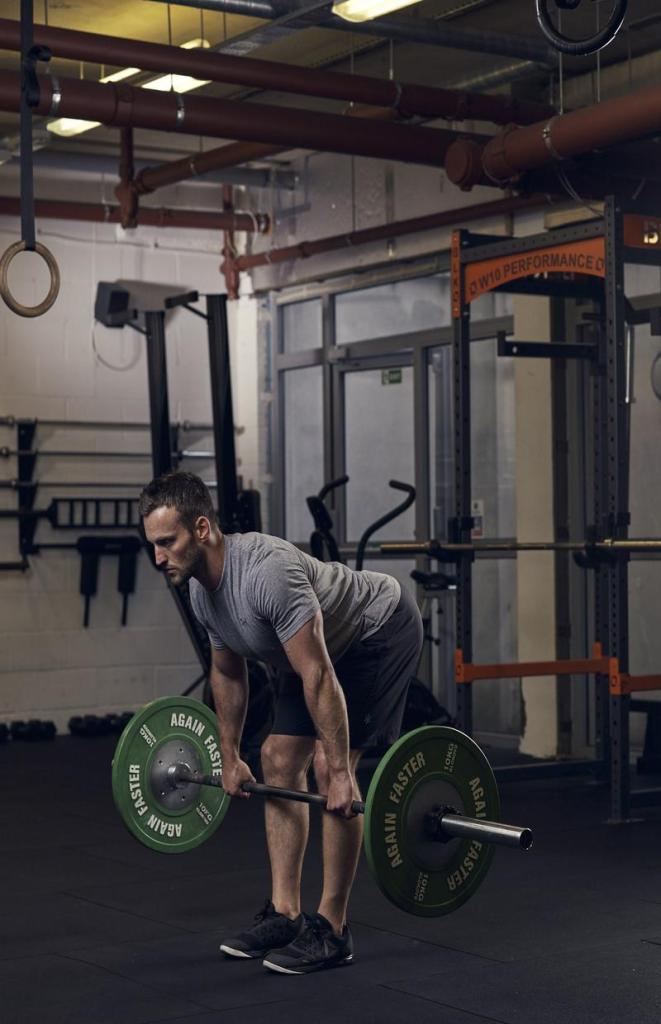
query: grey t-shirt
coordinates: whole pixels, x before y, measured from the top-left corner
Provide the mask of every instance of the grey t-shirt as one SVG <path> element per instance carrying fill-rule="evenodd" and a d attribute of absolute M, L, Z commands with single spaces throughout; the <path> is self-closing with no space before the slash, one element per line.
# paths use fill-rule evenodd
<path fill-rule="evenodd" d="M 226 647 L 236 654 L 265 661 L 277 668 L 292 671 L 282 645 L 321 609 L 326 645 L 332 661 L 337 661 L 354 641 L 365 638 L 378 630 L 396 609 L 401 593 L 400 583 L 389 575 L 368 571 L 355 571 L 338 562 L 325 563 L 313 558 L 285 540 L 261 533 L 226 534 L 223 573 L 215 591 L 209 592 L 195 579 L 190 579 L 189 588 L 193 612 L 208 632 L 212 646 L 219 649 Z"/>

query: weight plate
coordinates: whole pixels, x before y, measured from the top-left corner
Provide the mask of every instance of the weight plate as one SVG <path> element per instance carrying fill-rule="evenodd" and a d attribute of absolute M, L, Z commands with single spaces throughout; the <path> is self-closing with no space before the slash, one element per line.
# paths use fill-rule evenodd
<path fill-rule="evenodd" d="M 425 814 L 438 806 L 448 806 L 467 817 L 499 821 L 500 809 L 497 785 L 488 761 L 478 745 L 464 733 L 448 727 L 431 725 L 406 733 L 390 749 L 379 763 L 370 785 L 365 807 L 365 849 L 369 866 L 380 889 L 388 899 L 403 910 L 418 916 L 439 916 L 453 912 L 473 895 L 486 876 L 494 851 L 493 845 L 470 839 L 453 838 L 443 842 L 428 837 L 424 825 Z"/>
<path fill-rule="evenodd" d="M 181 763 L 204 774 L 219 776 L 223 773 L 215 715 L 204 705 L 190 697 L 156 699 L 130 719 L 119 740 L 112 765 L 112 784 L 115 803 L 127 827 L 141 843 L 162 853 L 182 853 L 199 846 L 211 836 L 221 823 L 231 800 L 221 788 L 184 783 L 173 786 L 166 772 L 171 763 Z"/>

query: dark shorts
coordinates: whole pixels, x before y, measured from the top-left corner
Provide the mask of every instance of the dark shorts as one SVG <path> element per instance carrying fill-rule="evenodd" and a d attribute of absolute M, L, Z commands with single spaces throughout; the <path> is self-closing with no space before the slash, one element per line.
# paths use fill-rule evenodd
<path fill-rule="evenodd" d="M 348 711 L 350 749 L 365 749 L 376 746 L 390 745 L 399 737 L 409 683 L 416 670 L 423 642 L 422 620 L 415 600 L 403 586 L 401 598 L 394 612 L 379 630 L 366 639 L 354 643 L 333 665 L 344 694 Z M 316 731 L 305 702 L 301 680 L 296 674 L 281 674 L 274 724 L 271 733 L 294 736 L 316 736 Z"/>

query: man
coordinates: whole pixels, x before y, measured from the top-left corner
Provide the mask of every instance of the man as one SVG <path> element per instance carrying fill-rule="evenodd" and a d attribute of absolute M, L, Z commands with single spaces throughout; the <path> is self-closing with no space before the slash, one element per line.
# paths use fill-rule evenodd
<path fill-rule="evenodd" d="M 361 798 L 355 772 L 363 749 L 379 744 L 390 744 L 398 737 L 410 678 L 415 672 L 422 644 L 422 623 L 415 601 L 394 577 L 313 559 L 285 540 L 258 533 L 223 535 L 218 525 L 209 490 L 193 473 L 173 472 L 153 480 L 142 492 L 138 506 L 147 540 L 153 545 L 156 563 L 176 586 L 188 581 L 193 612 L 209 633 L 212 659 L 210 682 L 218 715 L 223 763 L 223 788 L 233 797 L 248 798 L 241 785 L 255 778 L 239 754 L 248 696 L 246 658 L 262 659 L 283 673 L 272 732 L 261 748 L 262 771 L 267 784 L 293 789 L 307 789 L 307 772 L 313 763 L 319 793 L 327 794 L 327 812 L 323 817 L 323 890 L 317 914 L 300 913 L 301 868 L 308 836 L 308 804 L 266 799 L 266 830 L 272 877 L 272 895 L 249 929 L 222 942 L 221 950 L 230 957 L 263 958 L 266 968 L 294 975 L 351 962 L 354 950 L 345 915 L 362 842 L 362 816 L 352 815 L 352 801 Z"/>

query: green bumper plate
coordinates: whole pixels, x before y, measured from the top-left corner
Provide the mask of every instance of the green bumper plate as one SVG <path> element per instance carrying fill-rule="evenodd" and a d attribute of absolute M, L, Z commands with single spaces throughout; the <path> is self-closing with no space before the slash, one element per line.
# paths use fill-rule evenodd
<path fill-rule="evenodd" d="M 453 838 L 443 842 L 429 838 L 424 826 L 425 814 L 437 807 L 451 807 L 461 815 L 494 821 L 500 820 L 500 809 L 497 785 L 489 763 L 480 748 L 465 734 L 449 727 L 424 726 L 401 737 L 384 756 L 373 777 L 366 800 L 365 819 L 365 848 L 369 866 L 380 889 L 389 900 L 401 909 L 418 916 L 438 916 L 451 913 L 469 899 L 485 878 L 494 853 L 494 846 L 473 840 Z"/>
<path fill-rule="evenodd" d="M 204 774 L 220 776 L 222 772 L 219 740 L 215 716 L 203 703 L 186 697 L 160 699 L 146 706 L 130 720 L 119 740 L 112 765 L 112 786 L 115 803 L 124 822 L 135 837 L 146 846 L 163 853 L 183 853 L 200 845 L 210 837 L 222 822 L 230 801 L 222 789 L 194 784 L 171 784 L 167 771 L 172 764 L 181 763 Z"/>

